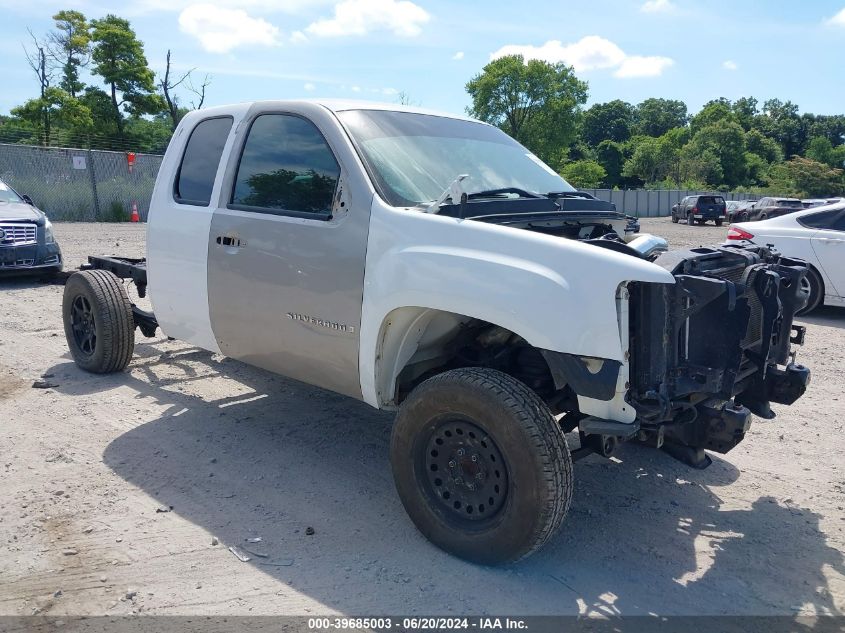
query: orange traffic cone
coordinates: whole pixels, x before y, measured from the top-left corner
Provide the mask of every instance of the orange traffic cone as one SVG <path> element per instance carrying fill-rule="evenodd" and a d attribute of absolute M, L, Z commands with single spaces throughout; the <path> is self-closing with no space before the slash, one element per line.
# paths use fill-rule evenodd
<path fill-rule="evenodd" d="M 140 221 L 140 217 L 138 211 L 137 202 L 133 202 L 132 204 L 132 208 L 130 220 L 131 222 L 136 223 Z"/>

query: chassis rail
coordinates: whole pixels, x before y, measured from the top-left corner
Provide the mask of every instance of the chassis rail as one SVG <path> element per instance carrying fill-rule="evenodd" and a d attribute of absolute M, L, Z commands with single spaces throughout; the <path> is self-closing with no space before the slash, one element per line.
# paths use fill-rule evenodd
<path fill-rule="evenodd" d="M 80 267 L 81 270 L 90 270 L 95 269 L 108 271 L 122 279 L 129 279 L 135 284 L 139 297 L 143 298 L 146 296 L 147 278 L 146 259 L 111 256 L 88 256 L 88 263 Z M 138 327 L 143 335 L 149 338 L 154 337 L 158 327 L 158 323 L 153 313 L 142 309 L 133 303 L 132 308 L 134 324 Z"/>

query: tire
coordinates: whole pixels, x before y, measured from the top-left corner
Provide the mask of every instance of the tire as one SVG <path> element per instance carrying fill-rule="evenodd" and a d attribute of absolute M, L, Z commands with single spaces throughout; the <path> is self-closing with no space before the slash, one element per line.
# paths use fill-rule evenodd
<path fill-rule="evenodd" d="M 769 218 L 768 217 L 766 214 L 761 214 L 758 219 L 759 221 L 763 221 Z"/>
<path fill-rule="evenodd" d="M 671 219 L 672 223 L 676 223 L 676 225 L 679 221 L 677 217 L 673 212 L 671 215 Z"/>
<path fill-rule="evenodd" d="M 397 492 L 410 518 L 425 537 L 447 552 L 473 562 L 490 565 L 515 561 L 530 555 L 548 541 L 560 525 L 570 505 L 573 491 L 572 461 L 563 432 L 543 401 L 524 384 L 501 372 L 483 368 L 465 368 L 448 371 L 431 378 L 416 387 L 401 405 L 391 437 L 390 458 Z"/>
<path fill-rule="evenodd" d="M 695 224 L 695 220 L 692 215 L 688 215 L 686 219 L 689 226 L 693 226 Z"/>
<path fill-rule="evenodd" d="M 135 326 L 132 311 L 132 306 L 124 286 L 120 279 L 110 272 L 101 270 L 91 270 L 75 273 L 66 282 L 63 299 L 63 315 L 65 334 L 70 351 L 76 364 L 84 370 L 94 373 L 109 373 L 122 371 L 129 363 L 133 355 Z"/>
<path fill-rule="evenodd" d="M 721 227 L 723 224 L 723 220 L 721 220 L 717 219 L 716 221 L 715 219 L 715 224 L 717 227 Z"/>
<path fill-rule="evenodd" d="M 816 270 L 809 268 L 808 272 L 802 283 L 802 288 L 809 292 L 809 296 L 806 306 L 797 312 L 798 315 L 808 314 L 817 308 L 822 302 L 824 294 L 824 287 L 822 279 Z"/>

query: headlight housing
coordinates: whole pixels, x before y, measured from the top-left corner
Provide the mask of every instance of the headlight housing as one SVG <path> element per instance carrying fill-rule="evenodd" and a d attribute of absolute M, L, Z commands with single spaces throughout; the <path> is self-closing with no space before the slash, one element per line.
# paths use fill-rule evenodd
<path fill-rule="evenodd" d="M 52 228 L 52 223 L 47 219 L 44 225 L 45 239 L 45 243 L 49 244 L 55 242 L 55 240 Z"/>

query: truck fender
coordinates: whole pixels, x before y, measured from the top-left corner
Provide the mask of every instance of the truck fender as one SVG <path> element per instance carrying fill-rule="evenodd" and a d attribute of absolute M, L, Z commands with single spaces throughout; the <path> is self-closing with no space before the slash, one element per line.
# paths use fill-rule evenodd
<path fill-rule="evenodd" d="M 382 206 L 377 197 L 373 204 L 366 265 L 359 352 L 362 393 L 365 401 L 378 408 L 391 400 L 392 394 L 380 393 L 377 378 L 387 367 L 400 368 L 407 360 L 415 332 L 390 335 L 404 344 L 384 346 L 384 331 L 415 327 L 424 331 L 425 320 L 435 318 L 428 310 L 486 321 L 517 334 L 537 349 L 621 362 L 624 358 L 617 309 L 617 290 L 629 280 L 674 283 L 673 275 L 648 261 L 558 237 L 476 221 L 467 221 Z"/>

